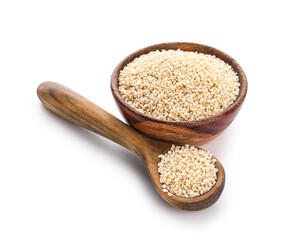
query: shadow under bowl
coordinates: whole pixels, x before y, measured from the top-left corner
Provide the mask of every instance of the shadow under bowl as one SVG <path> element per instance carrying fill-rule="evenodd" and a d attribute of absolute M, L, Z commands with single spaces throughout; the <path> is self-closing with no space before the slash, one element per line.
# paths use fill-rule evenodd
<path fill-rule="evenodd" d="M 187 144 L 199 146 L 208 142 L 220 135 L 231 123 L 238 113 L 244 101 L 247 91 L 247 81 L 245 73 L 238 63 L 231 57 L 227 54 L 219 50 L 212 47 L 196 43 L 182 42 L 172 42 L 168 43 L 162 43 L 146 47 L 131 54 L 122 60 L 115 69 L 111 77 L 111 87 L 112 93 L 120 111 L 126 120 L 133 128 L 150 137 L 158 140 L 180 144 Z M 239 77 L 240 85 L 240 91 L 236 100 L 227 108 L 223 111 L 213 116 L 199 120 L 193 121 L 171 121 L 155 118 L 142 113 L 133 108 L 124 101 L 120 94 L 118 81 L 120 72 L 126 65 L 138 57 L 149 52 L 163 49 L 166 50 L 172 49 L 176 50 L 191 51 L 213 55 L 221 59 L 232 67 Z"/>

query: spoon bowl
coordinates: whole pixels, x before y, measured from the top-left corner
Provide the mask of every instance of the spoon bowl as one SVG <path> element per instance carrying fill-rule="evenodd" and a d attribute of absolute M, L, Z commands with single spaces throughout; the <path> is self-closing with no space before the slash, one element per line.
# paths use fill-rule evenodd
<path fill-rule="evenodd" d="M 239 64 L 231 57 L 227 54 L 215 48 L 201 44 L 185 42 L 172 42 L 153 45 L 139 50 L 131 54 L 121 61 L 115 69 L 111 77 L 111 87 L 112 93 L 120 111 L 129 124 L 135 129 L 152 138 L 163 141 L 181 144 L 187 144 L 199 146 L 208 142 L 220 135 L 232 122 L 237 115 L 244 101 L 247 91 L 247 81 L 245 73 Z M 240 91 L 236 100 L 225 110 L 213 116 L 194 121 L 172 121 L 164 120 L 146 115 L 138 111 L 126 103 L 121 96 L 119 90 L 119 74 L 122 69 L 136 58 L 149 52 L 163 49 L 166 50 L 172 49 L 176 50 L 191 51 L 213 55 L 214 55 L 230 65 L 237 74 L 240 82 Z"/>
<path fill-rule="evenodd" d="M 158 164 L 159 160 L 158 156 L 169 151 L 171 147 L 170 143 L 160 141 L 147 137 L 135 130 L 104 110 L 75 92 L 68 88 L 60 84 L 52 82 L 44 82 L 38 87 L 37 92 L 39 98 L 44 105 L 50 110 L 64 118 L 91 131 L 107 138 L 125 147 L 139 156 L 144 164 L 154 186 L 159 195 L 166 201 L 173 206 L 185 210 L 199 210 L 207 208 L 216 202 L 220 196 L 223 190 L 225 182 L 225 174 L 224 169 L 220 162 L 216 161 L 215 165 L 218 170 L 216 183 L 210 191 L 198 197 L 192 198 L 183 198 L 174 195 L 170 196 L 166 193 L 162 191 L 162 185 L 160 182 L 160 177 L 158 171 Z"/>

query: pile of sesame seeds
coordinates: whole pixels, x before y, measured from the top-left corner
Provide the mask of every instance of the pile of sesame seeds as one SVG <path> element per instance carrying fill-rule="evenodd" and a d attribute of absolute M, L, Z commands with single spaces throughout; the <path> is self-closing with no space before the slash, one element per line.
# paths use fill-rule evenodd
<path fill-rule="evenodd" d="M 218 170 L 215 166 L 216 159 L 212 155 L 210 152 L 189 145 L 179 146 L 172 145 L 171 150 L 163 155 L 159 155 L 160 161 L 158 164 L 158 171 L 160 175 L 160 180 L 164 192 L 165 192 L 170 196 L 175 195 L 180 197 L 191 198 L 200 196 L 209 191 L 216 183 Z"/>
<path fill-rule="evenodd" d="M 190 121 L 197 120 L 212 116 L 217 114 L 229 107 L 236 99 L 239 93 L 240 82 L 236 73 L 229 64 L 214 56 L 206 54 L 194 52 L 188 52 L 180 50 L 163 50 L 161 51 L 153 51 L 147 54 L 142 55 L 131 62 L 121 70 L 119 78 L 119 90 L 122 97 L 126 103 L 140 112 L 150 116 L 165 120 L 176 121 Z"/>

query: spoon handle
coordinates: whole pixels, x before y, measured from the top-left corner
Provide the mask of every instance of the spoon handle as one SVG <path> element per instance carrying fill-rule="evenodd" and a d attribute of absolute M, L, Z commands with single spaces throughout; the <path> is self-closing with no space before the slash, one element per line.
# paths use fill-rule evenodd
<path fill-rule="evenodd" d="M 53 82 L 44 82 L 37 88 L 37 94 L 42 103 L 49 109 L 64 118 L 89 130 L 107 138 L 125 147 L 138 155 L 142 153 L 140 147 L 149 143 L 149 140 L 144 136 L 101 108 L 80 95 L 72 90 L 60 84 Z"/>

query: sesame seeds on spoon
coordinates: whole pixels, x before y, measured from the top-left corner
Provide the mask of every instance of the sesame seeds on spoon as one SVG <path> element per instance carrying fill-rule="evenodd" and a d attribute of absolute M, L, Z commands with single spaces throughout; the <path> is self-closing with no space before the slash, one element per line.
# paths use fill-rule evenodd
<path fill-rule="evenodd" d="M 158 164 L 158 171 L 160 175 L 160 181 L 162 184 L 163 191 L 170 196 L 175 195 L 181 197 L 190 198 L 197 197 L 206 193 L 215 185 L 217 178 L 217 174 L 218 170 L 215 166 L 216 159 L 212 158 L 212 154 L 207 151 L 187 144 L 183 146 L 178 146 L 172 145 L 170 151 L 158 157 L 162 160 Z"/>

